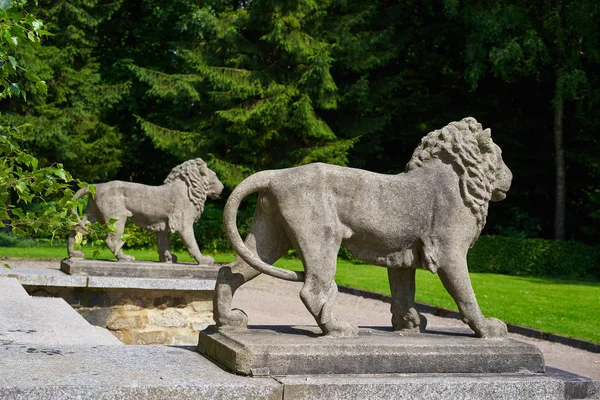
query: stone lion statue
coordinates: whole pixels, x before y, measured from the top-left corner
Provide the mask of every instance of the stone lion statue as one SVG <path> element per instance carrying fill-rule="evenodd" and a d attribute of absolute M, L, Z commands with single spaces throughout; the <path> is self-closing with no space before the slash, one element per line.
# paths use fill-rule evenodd
<path fill-rule="evenodd" d="M 176 256 L 170 253 L 169 233 L 177 233 L 193 258 L 200 264 L 214 264 L 213 258 L 201 254 L 193 232 L 193 223 L 198 220 L 203 211 L 206 198 L 217 199 L 223 190 L 223 185 L 202 159 L 196 158 L 173 168 L 161 186 L 150 186 L 131 182 L 113 181 L 94 185 L 96 189 L 95 195 L 89 197 L 85 216 L 80 220 L 79 225 L 71 232 L 68 242 L 68 253 L 70 258 L 84 258 L 83 252 L 74 250 L 74 244 L 77 233 L 86 234 L 85 221 L 107 223 L 112 218 L 119 219 L 115 224 L 116 230 L 108 235 L 106 242 L 118 261 L 135 261 L 134 257 L 123 253 L 122 247 L 124 243 L 121 238 L 127 218 L 140 227 L 157 233 L 159 258 L 161 262 L 176 262 Z M 74 197 L 79 198 L 90 194 L 89 188 L 83 188 L 76 193 Z"/>
<path fill-rule="evenodd" d="M 244 329 L 248 318 L 242 310 L 231 308 L 232 297 L 238 287 L 262 273 L 287 280 L 305 282 L 299 296 L 325 335 L 337 337 L 356 336 L 358 328 L 335 318 L 332 312 L 337 291 L 334 279 L 338 251 L 342 243 L 359 260 L 387 268 L 392 297 L 392 325 L 395 330 L 419 331 L 425 328 L 426 320 L 415 308 L 415 268 L 422 267 L 439 275 L 443 284 L 457 304 L 463 319 L 480 338 L 505 337 L 507 330 L 503 321 L 482 316 L 470 282 L 466 258 L 468 250 L 478 237 L 485 224 L 489 201 L 504 200 L 513 176 L 502 160 L 501 150 L 492 140 L 490 130 L 485 129 L 473 118 L 466 118 L 425 135 L 402 174 L 388 175 L 318 163 L 288 169 L 264 171 L 254 174 L 242 182 L 229 197 L 224 213 L 225 230 L 239 257 L 230 265 L 220 269 L 214 300 L 214 315 L 218 329 Z M 250 232 L 244 242 L 236 228 L 236 213 L 241 201 L 251 193 L 258 193 L 257 205 Z M 284 270 L 271 265 L 291 248 L 296 249 L 304 265 L 304 272 Z"/>

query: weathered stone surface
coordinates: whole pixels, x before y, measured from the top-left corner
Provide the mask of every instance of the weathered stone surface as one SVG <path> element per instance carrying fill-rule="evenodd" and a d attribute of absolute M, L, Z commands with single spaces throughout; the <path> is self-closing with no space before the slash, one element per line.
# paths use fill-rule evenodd
<path fill-rule="evenodd" d="M 215 280 L 192 279 L 178 279 L 156 278 L 139 278 L 117 277 L 106 277 L 88 276 L 88 287 L 93 288 L 117 288 L 140 289 L 167 290 L 188 290 L 203 291 L 214 290 L 215 284 Z"/>
<path fill-rule="evenodd" d="M 27 301 L 30 297 L 18 280 L 12 277 L 0 277 L 0 299 L 4 300 L 11 299 L 15 301 L 19 300 L 23 301 Z"/>
<path fill-rule="evenodd" d="M 237 331 L 216 330 L 214 326 L 200 333 L 198 350 L 236 373 L 251 375 L 345 374 L 419 373 L 542 373 L 544 369 L 543 355 L 535 346 L 508 339 L 502 339 L 482 341 L 470 336 L 426 333 L 401 335 L 390 330 L 361 328 L 358 337 L 341 339 L 323 338 L 318 336 L 318 327 L 266 327 Z"/>
<path fill-rule="evenodd" d="M 107 317 L 106 328 L 113 331 L 129 328 L 144 328 L 148 324 L 149 320 L 146 310 L 138 311 L 128 311 L 120 308 L 112 309 L 112 313 Z"/>
<path fill-rule="evenodd" d="M 66 259 L 61 261 L 61 271 L 71 275 L 99 276 L 120 277 L 157 278 L 201 279 L 205 280 L 216 279 L 220 265 L 200 265 L 188 263 L 166 263 L 143 261 L 130 262 L 109 260 L 77 259 Z"/>
<path fill-rule="evenodd" d="M 482 315 L 469 279 L 466 256 L 469 248 L 478 237 L 485 224 L 489 202 L 503 200 L 512 182 L 512 174 L 502 159 L 501 149 L 492 141 L 490 130 L 485 129 L 473 118 L 465 118 L 432 132 L 423 138 L 406 167 L 406 172 L 395 175 L 379 174 L 362 170 L 318 163 L 292 168 L 259 172 L 243 180 L 230 195 L 224 211 L 224 224 L 227 235 L 239 257 L 231 266 L 223 267 L 220 271 L 215 293 L 214 314 L 217 325 L 230 329 L 244 329 L 247 323 L 247 316 L 239 310 L 231 310 L 232 297 L 237 288 L 262 272 L 275 277 L 305 283 L 299 295 L 325 335 L 341 337 L 358 335 L 358 327 L 335 318 L 333 311 L 337 289 L 334 279 L 338 252 L 341 243 L 360 260 L 387 268 L 392 296 L 392 326 L 398 331 L 422 331 L 426 322 L 415 308 L 415 268 L 422 267 L 440 275 L 443 284 L 456 303 L 464 319 L 477 336 L 483 338 L 505 337 L 508 331 L 504 322 Z M 242 200 L 254 193 L 258 193 L 258 202 L 247 244 L 241 239 L 236 224 L 236 214 Z M 302 255 L 305 273 L 275 267 L 271 264 L 293 247 Z"/>
<path fill-rule="evenodd" d="M 107 331 L 91 325 L 86 321 L 62 299 L 58 298 L 26 297 L 14 290 L 15 279 L 0 278 L 0 345 L 19 345 L 26 346 L 36 344 L 54 345 L 67 344 L 106 344 L 115 345 L 122 344 Z"/>
<path fill-rule="evenodd" d="M 170 308 L 165 310 L 150 310 L 148 313 L 148 322 L 153 325 L 167 327 L 182 327 L 187 326 L 188 322 L 186 317 L 181 310 L 175 309 Z"/>
<path fill-rule="evenodd" d="M 95 193 L 88 197 L 87 215 L 82 217 L 77 228 L 70 233 L 68 244 L 68 253 L 70 258 L 84 258 L 84 252 L 74 249 L 77 236 L 87 235 L 85 222 L 104 222 L 115 218 L 114 229 L 105 240 L 109 248 L 119 261 L 133 261 L 134 257 L 124 254 L 122 237 L 127 218 L 140 227 L 157 233 L 159 260 L 163 262 L 176 262 L 176 257 L 170 253 L 169 234 L 174 232 L 178 234 L 186 246 L 189 253 L 199 264 L 211 264 L 215 261 L 210 257 L 201 254 L 194 236 L 193 225 L 202 214 L 207 197 L 214 199 L 218 198 L 224 186 L 201 158 L 186 161 L 174 168 L 161 186 L 150 186 L 129 182 L 117 181 L 95 184 Z M 76 199 L 91 194 L 90 188 L 82 188 L 74 195 Z"/>
<path fill-rule="evenodd" d="M 149 400 L 254 399 L 282 399 L 282 386 L 273 379 L 257 379 L 235 376 L 224 371 L 194 352 L 186 349 L 161 346 L 36 346 L 33 351 L 17 346 L 1 347 L 0 368 L 0 398 L 4 400 L 64 400 L 79 399 L 128 400 Z"/>
<path fill-rule="evenodd" d="M 3 276 L 17 278 L 21 285 L 36 286 L 49 286 L 72 287 L 85 287 L 87 284 L 87 278 L 83 276 L 70 276 L 56 269 L 44 268 L 18 268 L 8 269 L 0 268 L 0 277 Z"/>
<path fill-rule="evenodd" d="M 284 400 L 318 400 L 355 399 L 384 400 L 392 399 L 405 400 L 423 399 L 428 400 L 446 400 L 450 399 L 473 400 L 489 399 L 502 400 L 528 399 L 537 400 L 597 399 L 600 395 L 600 382 L 555 369 L 550 369 L 546 375 L 496 374 L 403 374 L 367 375 L 307 375 L 284 377 L 279 377 L 278 381 L 284 385 Z"/>
<path fill-rule="evenodd" d="M 164 290 L 121 288 L 68 288 L 45 286 L 27 286 L 28 290 L 36 295 L 61 297 L 69 302 L 73 308 L 91 324 L 109 329 L 111 333 L 125 344 L 138 344 L 151 343 L 171 345 L 198 345 L 198 333 L 214 322 L 212 316 L 212 291 L 198 290 Z M 164 332 L 160 334 L 152 333 L 150 340 L 147 333 L 136 335 L 137 332 L 159 332 Z"/>

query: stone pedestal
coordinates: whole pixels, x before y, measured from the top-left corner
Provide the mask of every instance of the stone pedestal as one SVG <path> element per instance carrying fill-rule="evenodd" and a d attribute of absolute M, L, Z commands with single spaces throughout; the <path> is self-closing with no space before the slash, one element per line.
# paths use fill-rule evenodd
<path fill-rule="evenodd" d="M 426 333 L 402 334 L 383 328 L 361 328 L 358 337 L 338 339 L 318 336 L 319 329 L 315 327 L 285 327 L 279 326 L 257 327 L 239 331 L 221 331 L 212 326 L 200 333 L 198 351 L 236 373 L 255 376 L 268 375 L 350 374 L 423 373 L 470 373 L 497 374 L 502 373 L 537 374 L 544 372 L 544 361 L 541 352 L 534 346 L 509 339 L 485 340 L 464 335 L 448 333 Z"/>

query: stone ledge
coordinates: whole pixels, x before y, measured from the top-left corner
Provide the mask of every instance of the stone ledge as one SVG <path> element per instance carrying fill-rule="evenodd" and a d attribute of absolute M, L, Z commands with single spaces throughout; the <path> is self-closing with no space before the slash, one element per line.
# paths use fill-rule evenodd
<path fill-rule="evenodd" d="M 130 262 L 110 260 L 103 260 L 70 258 L 62 260 L 60 267 L 61 271 L 71 275 L 97 276 L 114 277 L 145 278 L 167 278 L 213 280 L 217 278 L 218 272 L 221 266 L 217 264 L 209 265 L 200 265 L 189 263 L 168 263 L 148 261 L 140 261 Z"/>
<path fill-rule="evenodd" d="M 430 400 L 445 400 L 450 399 L 473 400 L 487 399 L 506 400 L 522 399 L 539 400 L 597 399 L 600 394 L 600 382 L 549 367 L 547 373 L 543 375 L 497 374 L 398 374 L 376 375 L 305 375 L 276 378 L 284 387 L 284 399 L 305 400 L 363 399 L 376 400 L 396 399 L 401 400 L 425 399 Z"/>
<path fill-rule="evenodd" d="M 190 399 L 283 399 L 282 386 L 272 378 L 256 379 L 240 377 L 225 372 L 193 351 L 187 349 L 164 346 L 48 346 L 40 345 L 29 349 L 16 346 L 2 346 L 0 361 L 0 398 L 4 400 L 20 399 L 35 400 L 59 399 L 63 400 L 80 399 L 127 400 Z"/>
<path fill-rule="evenodd" d="M 140 289 L 209 291 L 214 290 L 216 278 L 212 279 L 168 278 L 147 278 L 125 277 L 94 276 L 74 275 L 69 275 L 59 270 L 48 268 L 22 268 L 4 269 L 0 269 L 0 277 L 8 277 L 15 278 L 24 286 L 74 287 L 86 287 L 99 289 L 104 288 L 121 288 Z"/>
<path fill-rule="evenodd" d="M 266 326 L 237 331 L 218 330 L 212 326 L 200 333 L 198 348 L 200 352 L 236 373 L 247 375 L 355 374 L 407 373 L 544 373 L 543 355 L 535 346 L 509 339 L 485 340 L 453 333 L 432 333 L 402 334 L 383 328 L 361 328 L 358 337 L 337 339 L 318 336 L 318 327 L 296 327 Z"/>

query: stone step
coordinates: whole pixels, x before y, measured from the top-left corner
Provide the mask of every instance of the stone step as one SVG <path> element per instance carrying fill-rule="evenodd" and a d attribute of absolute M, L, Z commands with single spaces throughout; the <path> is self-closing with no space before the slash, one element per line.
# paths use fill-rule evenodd
<path fill-rule="evenodd" d="M 228 373 L 193 351 L 187 349 L 162 346 L 40 346 L 28 348 L 13 346 L 4 349 L 0 346 L 0 399 L 5 400 L 21 399 L 36 400 L 59 399 L 63 400 L 78 399 L 182 399 L 259 399 L 282 400 L 282 386 L 273 379 L 255 379 L 236 376 Z"/>
<path fill-rule="evenodd" d="M 30 297 L 15 279 L 2 279 L 0 302 L 0 345 L 32 345 L 36 344 L 51 345 L 69 344 L 106 345 L 121 345 L 122 343 L 106 330 L 91 325 L 73 309 L 70 305 L 60 298 Z M 10 291 L 4 291 L 5 288 L 10 288 Z M 15 283 L 22 289 L 18 290 Z M 9 283 L 3 281 L 13 281 Z"/>
<path fill-rule="evenodd" d="M 29 295 L 22 286 L 16 278 L 0 276 L 0 303 L 8 299 L 28 299 Z M 12 270 L 6 269 L 6 273 L 8 273 Z M 4 268 L 0 266 L 0 270 L 1 268 L 4 273 Z"/>

